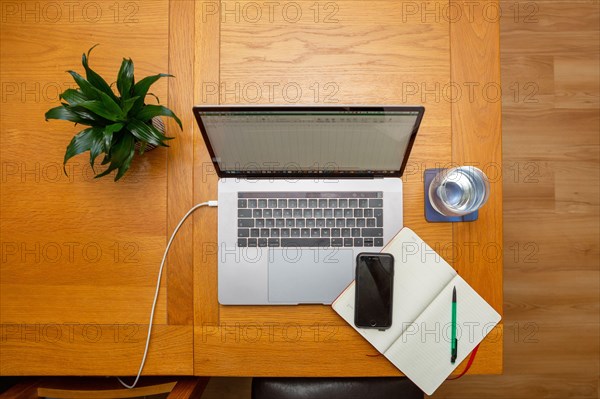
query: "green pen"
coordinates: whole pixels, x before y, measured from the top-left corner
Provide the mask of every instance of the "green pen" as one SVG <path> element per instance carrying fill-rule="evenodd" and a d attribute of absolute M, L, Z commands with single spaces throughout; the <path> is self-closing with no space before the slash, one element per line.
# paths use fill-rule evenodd
<path fill-rule="evenodd" d="M 456 314 L 457 308 L 456 291 L 456 287 L 453 288 L 452 303 L 452 310 L 451 333 L 451 363 L 454 364 L 456 360 L 457 356 L 457 352 L 456 323 Z"/>

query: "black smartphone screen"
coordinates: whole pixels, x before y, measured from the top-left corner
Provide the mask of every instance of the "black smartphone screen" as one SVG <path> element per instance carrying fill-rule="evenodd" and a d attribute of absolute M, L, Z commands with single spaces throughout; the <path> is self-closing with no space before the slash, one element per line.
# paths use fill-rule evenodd
<path fill-rule="evenodd" d="M 357 256 L 355 295 L 355 325 L 358 327 L 384 329 L 391 327 L 392 321 L 394 259 L 391 254 L 377 253 L 362 253 Z"/>

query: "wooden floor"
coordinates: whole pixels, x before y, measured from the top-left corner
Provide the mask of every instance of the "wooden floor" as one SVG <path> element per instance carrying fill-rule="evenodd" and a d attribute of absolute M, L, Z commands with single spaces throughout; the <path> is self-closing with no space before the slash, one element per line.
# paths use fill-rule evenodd
<path fill-rule="evenodd" d="M 469 376 L 442 386 L 434 396 L 439 398 L 599 398 L 600 337 L 599 203 L 600 70 L 599 53 L 599 0 L 564 1 L 542 0 L 527 2 L 502 0 L 501 37 L 503 104 L 504 222 L 505 368 L 503 376 Z M 213 378 L 203 398 L 249 398 L 250 379 Z"/>

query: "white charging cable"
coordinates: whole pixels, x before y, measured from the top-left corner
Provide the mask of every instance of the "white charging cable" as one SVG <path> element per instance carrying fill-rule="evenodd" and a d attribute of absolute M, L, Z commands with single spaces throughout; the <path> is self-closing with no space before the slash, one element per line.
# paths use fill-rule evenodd
<path fill-rule="evenodd" d="M 144 351 L 139 370 L 135 379 L 131 385 L 126 384 L 121 378 L 117 377 L 120 383 L 125 387 L 131 389 L 135 387 L 140 377 L 145 364 L 148 352 L 155 310 L 159 293 L 161 279 L 165 262 L 170 248 L 177 233 L 187 218 L 196 210 L 204 206 L 215 207 L 218 205 L 218 201 L 209 201 L 207 202 L 197 204 L 190 209 L 182 218 L 174 230 L 167 244 L 160 266 L 157 281 L 155 293 L 150 315 L 147 337 Z"/>

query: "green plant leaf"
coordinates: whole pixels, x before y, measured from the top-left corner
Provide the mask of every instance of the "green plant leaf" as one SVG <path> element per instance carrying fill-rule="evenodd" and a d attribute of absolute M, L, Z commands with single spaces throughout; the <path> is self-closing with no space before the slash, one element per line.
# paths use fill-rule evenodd
<path fill-rule="evenodd" d="M 118 123 L 110 125 L 109 125 L 105 127 L 103 131 L 104 141 L 104 145 L 106 149 L 107 154 L 111 146 L 112 138 L 114 133 L 119 131 L 124 127 L 124 123 Z"/>
<path fill-rule="evenodd" d="M 65 175 L 67 175 L 66 168 L 66 164 L 69 159 L 83 152 L 90 150 L 93 140 L 93 133 L 92 135 L 93 128 L 88 128 L 83 130 L 74 136 L 70 143 L 67 147 L 66 152 L 64 158 L 63 167 Z"/>
<path fill-rule="evenodd" d="M 117 103 L 118 99 L 106 81 L 97 73 L 90 68 L 88 63 L 89 59 L 89 55 L 91 52 L 98 44 L 97 44 L 88 50 L 88 54 L 83 53 L 82 58 L 82 64 L 86 72 L 86 80 L 98 90 L 99 90 L 107 95 Z"/>
<path fill-rule="evenodd" d="M 123 111 L 116 102 L 111 99 L 108 95 L 102 92 L 98 92 L 99 94 L 100 100 L 96 100 L 86 101 L 79 104 L 79 106 L 83 107 L 93 112 L 102 117 L 115 122 L 124 121 L 126 117 L 123 112 Z"/>
<path fill-rule="evenodd" d="M 119 105 L 118 100 L 114 100 L 109 96 L 104 93 L 100 92 L 100 98 L 103 106 L 112 113 L 119 114 L 123 120 L 126 116 L 126 112 L 125 114 Z"/>
<path fill-rule="evenodd" d="M 67 106 L 71 111 L 75 113 L 82 118 L 90 121 L 89 125 L 94 126 L 104 126 L 108 124 L 113 123 L 112 122 L 79 105 L 75 106 Z"/>
<path fill-rule="evenodd" d="M 144 104 L 144 100 L 146 96 L 151 85 L 153 84 L 162 77 L 174 77 L 173 75 L 167 74 L 159 74 L 146 77 L 141 80 L 134 85 L 133 95 L 140 97 L 132 109 L 134 114 L 140 110 Z"/>
<path fill-rule="evenodd" d="M 99 91 L 85 79 L 80 75 L 76 72 L 70 70 L 66 72 L 68 72 L 73 78 L 81 90 L 88 98 L 88 100 L 99 99 Z"/>
<path fill-rule="evenodd" d="M 117 78 L 117 87 L 120 94 L 122 98 L 122 100 L 126 100 L 130 98 L 133 85 L 134 85 L 134 67 L 132 59 L 123 59 Z"/>
<path fill-rule="evenodd" d="M 145 123 L 135 119 L 131 119 L 127 124 L 127 128 L 138 140 L 142 142 L 146 142 L 158 146 L 168 146 L 161 141 L 167 138 L 155 129 Z"/>
<path fill-rule="evenodd" d="M 104 139 L 103 128 L 92 128 L 91 138 L 92 142 L 90 149 L 90 164 L 93 171 L 94 167 L 95 160 L 101 153 L 105 151 Z M 106 151 L 108 151 L 109 146 Z"/>
<path fill-rule="evenodd" d="M 153 125 L 148 125 L 155 136 L 156 137 L 157 137 L 163 142 L 160 146 L 169 147 L 164 141 L 166 141 L 174 139 L 174 137 L 168 137 L 164 135 L 162 131 L 158 129 Z"/>
<path fill-rule="evenodd" d="M 50 119 L 67 120 L 75 123 L 89 126 L 94 124 L 94 121 L 83 117 L 74 111 L 71 107 L 62 105 L 48 110 L 45 114 L 46 121 Z"/>
<path fill-rule="evenodd" d="M 165 140 L 171 140 L 175 138 L 173 137 L 169 137 L 164 135 L 162 131 L 158 129 L 153 125 L 149 125 L 150 129 L 153 131 L 154 135 L 164 141 Z M 164 146 L 168 147 L 169 146 L 165 144 Z"/>
<path fill-rule="evenodd" d="M 110 111 L 106 109 L 101 101 L 95 100 L 90 101 L 86 101 L 79 104 L 79 106 L 89 110 L 98 115 L 111 121 L 116 122 L 120 121 L 121 117 L 120 113 L 115 113 Z"/>
<path fill-rule="evenodd" d="M 109 155 L 110 159 L 110 166 L 103 172 L 95 176 L 97 178 L 104 176 L 116 169 L 119 169 L 115 177 L 114 181 L 118 181 L 130 167 L 131 160 L 132 160 L 135 153 L 135 140 L 132 135 L 124 134 L 117 143 L 114 144 Z"/>
<path fill-rule="evenodd" d="M 132 160 L 135 154 L 135 140 L 131 136 L 127 135 L 123 139 L 127 138 L 127 144 L 124 144 L 124 149 L 123 151 L 126 156 L 121 165 L 118 169 L 118 172 L 115 177 L 114 182 L 118 181 L 125 173 L 129 168 Z"/>
<path fill-rule="evenodd" d="M 160 116 L 165 116 L 174 118 L 182 130 L 182 124 L 179 118 L 169 109 L 163 106 L 157 105 L 146 105 L 135 115 L 137 119 L 145 122 L 150 120 L 155 117 Z"/>
<path fill-rule="evenodd" d="M 122 111 L 124 115 L 127 115 L 135 103 L 139 98 L 140 97 L 136 96 L 131 98 L 130 98 L 122 102 Z"/>
<path fill-rule="evenodd" d="M 89 100 L 81 90 L 73 89 L 67 89 L 61 94 L 60 94 L 59 98 L 64 100 L 68 102 L 70 105 L 75 106 L 82 102 Z"/>
<path fill-rule="evenodd" d="M 108 167 L 95 177 L 102 177 L 116 170 L 115 181 L 120 180 L 129 168 L 136 151 L 136 144 L 140 142 L 140 153 L 144 152 L 147 146 L 168 146 L 164 141 L 172 139 L 151 124 L 153 117 L 170 117 L 182 128 L 181 120 L 168 108 L 158 105 L 148 105 L 144 102 L 148 96 L 154 96 L 160 104 L 159 98 L 149 92 L 150 87 L 162 77 L 173 77 L 169 74 L 159 74 L 145 77 L 137 83 L 134 76 L 134 62 L 130 59 L 123 59 L 113 88 L 107 81 L 90 67 L 90 54 L 96 45 L 82 55 L 82 64 L 85 70 L 85 77 L 72 70 L 67 71 L 77 84 L 79 88 L 67 89 L 60 96 L 62 105 L 48 110 L 45 115 L 46 119 L 61 119 L 90 126 L 73 137 L 66 150 L 64 159 L 65 171 L 69 159 L 86 151 L 90 151 L 90 165 L 94 168 L 96 162 L 103 153 L 102 164 Z"/>
<path fill-rule="evenodd" d="M 149 76 L 144 78 L 134 85 L 134 94 L 138 96 L 143 97 L 147 94 L 150 87 L 158 80 L 163 77 L 174 77 L 173 75 L 167 74 L 161 74 L 163 73 L 155 75 Z"/>

